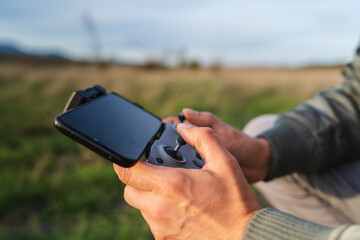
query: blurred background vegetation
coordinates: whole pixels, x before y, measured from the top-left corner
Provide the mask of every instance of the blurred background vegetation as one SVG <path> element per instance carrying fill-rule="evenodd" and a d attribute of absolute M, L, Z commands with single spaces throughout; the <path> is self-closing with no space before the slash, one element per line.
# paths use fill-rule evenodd
<path fill-rule="evenodd" d="M 356 0 L 343 1 L 335 0 L 327 4 L 320 1 L 193 1 L 118 1 L 112 0 L 94 1 L 44 0 L 20 1 L 2 0 L 0 4 L 0 239 L 153 239 L 151 232 L 139 212 L 126 204 L 123 198 L 123 186 L 114 172 L 111 163 L 63 135 L 53 127 L 53 118 L 62 111 L 69 97 L 74 90 L 87 88 L 97 83 L 144 106 L 149 111 L 162 118 L 171 115 L 176 115 L 185 107 L 212 112 L 228 123 L 242 129 L 247 121 L 261 114 L 282 112 L 292 108 L 319 90 L 336 84 L 340 78 L 340 67 L 334 65 L 348 61 L 358 37 L 359 14 Z M 315 64 L 324 66 L 302 67 Z"/>
<path fill-rule="evenodd" d="M 268 113 L 280 113 L 295 106 L 300 102 L 314 94 L 318 90 L 335 84 L 340 78 L 340 67 L 315 67 L 291 69 L 279 68 L 224 68 L 219 65 L 205 68 L 193 62 L 177 68 L 167 68 L 147 63 L 140 66 L 123 66 L 112 63 L 97 64 L 67 61 L 41 61 L 37 58 L 17 60 L 7 58 L 0 61 L 0 232 L 0 239 L 153 239 L 151 232 L 139 212 L 126 204 L 123 198 L 123 186 L 113 171 L 111 163 L 69 139 L 57 131 L 52 124 L 54 117 L 62 111 L 72 91 L 89 87 L 94 84 L 99 84 L 142 105 L 148 110 L 161 117 L 178 114 L 183 107 L 213 112 L 225 121 L 241 129 L 247 121 L 258 115 Z"/>

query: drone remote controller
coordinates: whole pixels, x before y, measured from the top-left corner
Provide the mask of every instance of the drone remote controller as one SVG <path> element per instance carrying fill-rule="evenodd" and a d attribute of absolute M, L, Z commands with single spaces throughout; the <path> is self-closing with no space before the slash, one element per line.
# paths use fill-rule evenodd
<path fill-rule="evenodd" d="M 185 142 L 176 129 L 176 125 L 162 122 L 160 118 L 143 109 L 143 107 L 126 99 L 115 93 L 106 93 L 105 89 L 99 85 L 95 85 L 85 90 L 78 90 L 73 93 L 66 105 L 64 112 L 56 117 L 54 123 L 55 127 L 66 135 L 111 161 L 123 167 L 131 167 L 139 160 L 143 160 L 152 164 L 173 167 L 193 169 L 199 169 L 203 167 L 205 163 L 196 149 Z M 181 112 L 179 115 L 179 121 L 182 122 L 186 119 Z"/>

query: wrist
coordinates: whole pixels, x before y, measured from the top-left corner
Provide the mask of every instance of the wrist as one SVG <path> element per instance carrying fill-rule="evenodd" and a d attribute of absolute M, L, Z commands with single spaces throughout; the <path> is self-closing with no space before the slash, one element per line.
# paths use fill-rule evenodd
<path fill-rule="evenodd" d="M 226 239 L 235 239 L 233 240 L 243 239 L 243 237 L 248 226 L 251 220 L 256 214 L 257 212 L 261 210 L 261 208 L 259 208 L 245 215 L 240 217 L 236 223 L 233 223 L 226 234 L 225 233 Z"/>

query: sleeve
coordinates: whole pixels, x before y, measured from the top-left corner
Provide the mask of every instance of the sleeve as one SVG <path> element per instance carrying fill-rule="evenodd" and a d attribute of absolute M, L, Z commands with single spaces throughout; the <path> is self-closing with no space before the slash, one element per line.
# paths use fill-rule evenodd
<path fill-rule="evenodd" d="M 280 211 L 270 208 L 265 208 L 256 213 L 249 223 L 244 233 L 243 240 L 281 240 L 290 239 L 313 240 L 351 240 L 360 239 L 360 225 L 343 225 L 336 228 L 331 228 L 316 224 L 296 217 Z"/>
<path fill-rule="evenodd" d="M 258 136 L 268 140 L 272 150 L 272 166 L 268 176 L 265 180 L 270 180 L 293 172 L 306 173 L 318 172 L 341 162 L 350 161 L 360 156 L 360 48 L 359 46 L 354 60 L 343 68 L 343 79 L 339 85 L 333 88 L 330 88 L 318 93 L 312 98 L 301 104 L 293 110 L 283 113 L 272 128 L 262 133 Z"/>

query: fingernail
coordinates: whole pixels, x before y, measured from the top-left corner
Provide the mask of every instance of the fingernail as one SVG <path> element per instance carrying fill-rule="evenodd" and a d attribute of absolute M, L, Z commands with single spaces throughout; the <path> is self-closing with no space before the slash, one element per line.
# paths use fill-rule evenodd
<path fill-rule="evenodd" d="M 186 113 L 193 116 L 197 114 L 198 114 L 198 112 L 189 108 L 185 108 L 182 110 L 188 112 Z"/>
<path fill-rule="evenodd" d="M 183 128 L 192 128 L 193 126 L 189 124 L 185 123 L 180 123 L 179 122 L 178 127 Z"/>

